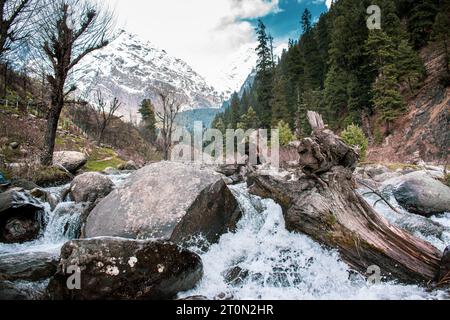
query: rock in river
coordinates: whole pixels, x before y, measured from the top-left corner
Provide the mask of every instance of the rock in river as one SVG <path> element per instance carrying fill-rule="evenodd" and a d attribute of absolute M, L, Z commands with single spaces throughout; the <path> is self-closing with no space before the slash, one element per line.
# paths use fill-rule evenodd
<path fill-rule="evenodd" d="M 450 188 L 439 181 L 436 180 L 424 172 L 416 172 L 405 175 L 401 179 L 401 183 L 394 188 L 394 195 L 399 204 L 407 210 L 413 213 L 425 216 L 431 216 L 437 214 L 441 214 L 446 212 L 450 212 Z"/>
<path fill-rule="evenodd" d="M 20 243 L 33 240 L 39 235 L 42 225 L 42 219 L 44 207 L 35 199 L 21 189 L 13 189 L 0 194 L 0 242 L 9 243 Z"/>
<path fill-rule="evenodd" d="M 96 206 L 87 219 L 84 235 L 87 238 L 102 236 L 113 236 L 138 239 L 156 238 L 180 243 L 192 237 L 202 235 L 211 243 L 218 241 L 221 235 L 235 228 L 237 222 L 241 215 L 240 209 L 237 201 L 223 180 L 221 175 L 212 170 L 193 165 L 169 162 L 161 162 L 147 166 L 133 174 L 122 187 L 113 191 Z"/>
<path fill-rule="evenodd" d="M 114 183 L 107 177 L 99 173 L 93 172 L 88 172 L 75 177 L 71 184 L 70 190 L 70 194 L 73 200 L 78 203 L 81 202 L 94 202 L 98 199 L 106 196 L 112 191 L 114 187 Z"/>
<path fill-rule="evenodd" d="M 61 259 L 57 274 L 51 280 L 48 287 L 48 293 L 51 299 L 96 300 L 136 300 L 169 299 L 174 298 L 178 292 L 191 290 L 203 276 L 203 266 L 199 256 L 174 244 L 161 241 L 140 241 L 116 238 L 97 238 L 93 239 L 72 241 L 65 244 L 61 252 Z M 68 290 L 67 281 L 72 274 L 64 272 L 71 266 L 80 267 L 80 290 Z"/>

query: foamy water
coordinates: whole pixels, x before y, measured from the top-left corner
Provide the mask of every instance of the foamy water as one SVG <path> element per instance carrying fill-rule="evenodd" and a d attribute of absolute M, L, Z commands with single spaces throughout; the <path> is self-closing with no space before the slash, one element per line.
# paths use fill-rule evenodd
<path fill-rule="evenodd" d="M 347 265 L 340 260 L 338 252 L 325 248 L 305 235 L 287 232 L 281 207 L 272 200 L 264 200 L 249 194 L 245 184 L 230 187 L 238 200 L 243 212 L 243 217 L 240 221 L 236 232 L 223 235 L 218 244 L 212 245 L 206 253 L 197 245 L 190 248 L 201 256 L 204 267 L 204 277 L 194 290 L 179 294 L 180 298 L 198 295 L 213 299 L 220 295 L 228 298 L 253 300 L 268 299 L 300 300 L 306 299 L 449 299 L 448 294 L 442 291 L 428 292 L 425 288 L 414 285 L 405 285 L 387 281 L 376 286 L 367 284 L 363 276 L 351 271 Z M 45 217 L 46 227 L 38 240 L 22 244 L 0 244 L 0 260 L 3 255 L 22 253 L 47 252 L 57 256 L 63 244 L 76 237 L 81 221 L 82 207 L 66 199 L 53 210 L 45 203 Z M 432 243 L 441 250 L 450 242 L 450 214 L 424 219 L 429 223 L 435 222 L 431 234 L 420 230 L 414 231 L 417 235 Z M 384 204 L 380 203 L 375 208 L 393 223 L 405 227 L 405 222 Z M 45 282 L 34 283 L 18 282 L 18 287 L 34 287 L 40 290 L 45 286 Z M 423 222 L 420 217 L 403 212 L 409 215 L 408 227 L 416 228 L 418 222 Z M 130 174 L 110 176 L 117 186 L 123 183 Z M 46 189 L 56 195 L 67 186 Z M 378 199 L 371 194 L 365 198 L 372 204 Z"/>
<path fill-rule="evenodd" d="M 194 290 L 180 294 L 180 298 L 199 295 L 212 299 L 220 295 L 228 298 L 257 300 L 262 299 L 302 300 L 309 299 L 369 299 L 441 299 L 448 298 L 447 293 L 440 291 L 430 293 L 424 288 L 414 285 L 405 285 L 392 282 L 387 282 L 372 286 L 368 284 L 362 276 L 350 271 L 348 266 L 341 261 L 337 252 L 326 249 L 306 236 L 288 232 L 286 228 L 281 207 L 271 200 L 265 200 L 249 195 L 244 184 L 232 187 L 244 212 L 244 217 L 239 223 L 236 233 L 230 233 L 222 236 L 219 243 L 214 245 L 206 253 L 195 247 L 190 248 L 200 254 L 204 265 L 204 278 Z M 231 283 L 225 279 L 230 270 L 241 277 Z"/>

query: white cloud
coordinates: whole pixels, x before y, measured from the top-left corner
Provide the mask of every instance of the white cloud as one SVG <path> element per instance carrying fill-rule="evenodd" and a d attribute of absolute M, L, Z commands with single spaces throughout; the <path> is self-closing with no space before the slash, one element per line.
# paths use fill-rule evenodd
<path fill-rule="evenodd" d="M 116 6 L 116 13 L 119 19 L 119 24 L 129 31 L 135 33 L 165 50 L 169 53 L 186 61 L 196 70 L 208 78 L 217 77 L 217 72 L 222 69 L 222 65 L 233 53 L 254 41 L 254 31 L 252 25 L 242 19 L 261 17 L 279 10 L 279 0 L 157 0 L 115 0 Z"/>
<path fill-rule="evenodd" d="M 333 1 L 334 0 L 312 0 L 313 5 L 314 4 L 318 4 L 325 3 L 325 5 L 329 8 L 330 8 Z M 305 2 L 305 0 L 297 0 L 299 4 L 300 3 Z"/>

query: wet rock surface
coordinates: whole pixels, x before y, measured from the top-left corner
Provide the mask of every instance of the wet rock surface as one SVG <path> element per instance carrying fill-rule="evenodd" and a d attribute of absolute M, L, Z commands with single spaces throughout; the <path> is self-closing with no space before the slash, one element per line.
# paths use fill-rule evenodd
<path fill-rule="evenodd" d="M 56 254 L 43 252 L 29 252 L 31 253 L 8 254 L 0 256 L 0 281 L 10 281 L 12 282 L 21 280 L 26 281 L 32 281 L 34 282 L 47 279 L 53 276 L 56 272 L 59 259 Z"/>
<path fill-rule="evenodd" d="M 34 199 L 31 195 L 20 189 L 13 189 L 0 194 L 0 242 L 7 243 L 20 243 L 33 240 L 39 235 L 43 223 L 42 216 L 44 208 L 41 203 Z"/>
<path fill-rule="evenodd" d="M 393 190 L 394 195 L 399 204 L 407 210 L 413 213 L 425 216 L 428 216 L 450 212 L 450 188 L 439 181 L 436 180 L 424 172 L 415 172 L 406 175 L 401 178 L 399 183 Z"/>
<path fill-rule="evenodd" d="M 77 240 L 66 243 L 61 251 L 61 259 L 57 273 L 51 280 L 48 287 L 48 295 L 52 299 L 93 300 L 133 300 L 170 299 L 175 297 L 178 292 L 192 289 L 203 276 L 203 269 L 201 260 L 199 256 L 174 244 L 160 241 L 139 241 L 116 238 L 98 238 L 85 240 Z M 67 285 L 68 276 L 65 272 L 69 266 L 76 266 L 80 268 L 80 290 L 68 290 Z"/>

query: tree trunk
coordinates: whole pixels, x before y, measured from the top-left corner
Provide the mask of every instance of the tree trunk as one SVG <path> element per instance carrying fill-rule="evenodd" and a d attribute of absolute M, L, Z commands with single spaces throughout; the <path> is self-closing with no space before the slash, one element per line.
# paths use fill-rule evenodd
<path fill-rule="evenodd" d="M 248 180 L 251 193 L 266 198 L 271 198 L 282 206 L 287 227 L 290 231 L 304 233 L 322 244 L 339 250 L 344 261 L 356 270 L 366 273 L 369 266 L 377 265 L 384 275 L 407 282 L 421 280 L 426 282 L 434 279 L 438 272 L 442 253 L 430 244 L 390 224 L 371 207 L 355 190 L 356 184 L 352 175 L 358 159 L 353 149 L 345 145 L 341 139 L 328 130 L 316 130 L 311 138 L 305 139 L 297 144 L 300 155 L 299 167 L 303 172 L 297 181 L 286 181 L 275 177 L 251 174 Z"/>
<path fill-rule="evenodd" d="M 44 139 L 44 149 L 41 158 L 41 165 L 46 166 L 51 166 L 53 162 L 53 156 L 56 136 L 60 114 L 64 105 L 64 96 L 62 89 L 52 100 L 51 107 L 47 117 L 47 125 L 45 134 Z"/>

